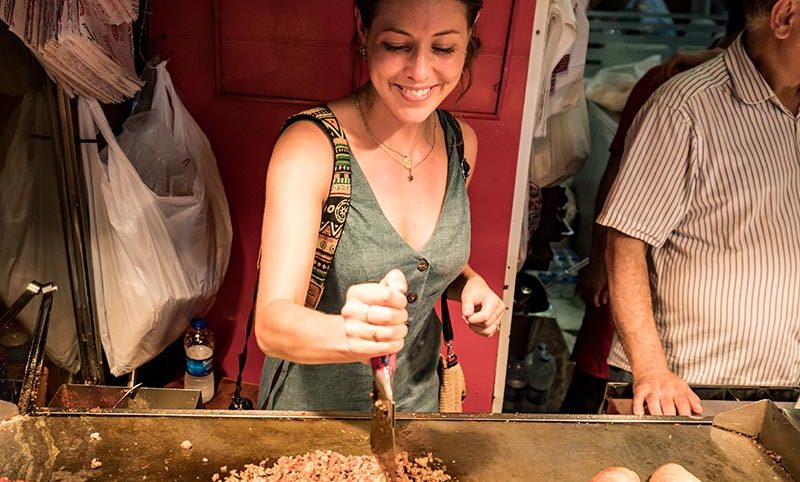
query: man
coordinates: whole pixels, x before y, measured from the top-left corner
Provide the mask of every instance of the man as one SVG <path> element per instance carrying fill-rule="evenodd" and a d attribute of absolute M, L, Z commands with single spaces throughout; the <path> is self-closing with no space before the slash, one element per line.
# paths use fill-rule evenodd
<path fill-rule="evenodd" d="M 595 224 L 592 229 L 592 242 L 588 266 L 582 270 L 578 279 L 578 291 L 586 306 L 584 317 L 571 356 L 575 364 L 569 387 L 561 408 L 561 413 L 598 413 L 604 401 L 606 386 L 610 378 L 608 358 L 615 330 L 608 301 L 608 288 L 604 255 L 606 244 L 606 227 Z M 722 53 L 739 35 L 744 28 L 744 17 L 740 0 L 732 0 L 727 3 L 728 19 L 725 35 L 715 40 L 707 50 L 677 52 L 663 64 L 653 67 L 639 80 L 630 93 L 621 114 L 615 135 L 609 147 L 609 159 L 597 191 L 595 202 L 595 216 L 599 215 L 619 171 L 619 167 L 624 151 L 626 137 L 635 117 L 657 89 L 673 76 L 703 63 Z"/>
<path fill-rule="evenodd" d="M 800 2 L 796 0 L 743 0 L 747 29 L 724 54 L 667 82 L 642 109 L 629 134 L 620 171 L 597 223 L 608 228 L 606 256 L 612 310 L 618 331 L 608 364 L 632 372 L 634 384 L 633 413 L 643 415 L 645 402 L 650 414 L 683 415 L 703 412 L 700 400 L 687 384 L 800 386 L 800 278 L 795 272 L 800 260 L 800 63 L 790 59 L 800 58 Z"/>

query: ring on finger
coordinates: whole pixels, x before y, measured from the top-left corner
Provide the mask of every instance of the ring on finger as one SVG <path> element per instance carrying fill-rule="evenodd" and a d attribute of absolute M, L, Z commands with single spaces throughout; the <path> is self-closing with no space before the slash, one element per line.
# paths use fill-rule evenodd
<path fill-rule="evenodd" d="M 372 334 L 373 341 L 378 342 L 378 329 L 377 325 L 373 325 L 373 329 Z"/>
<path fill-rule="evenodd" d="M 364 322 L 369 323 L 369 312 L 371 305 L 366 304 L 364 308 L 364 312 L 363 313 L 362 318 Z"/>
<path fill-rule="evenodd" d="M 502 325 L 503 320 L 503 316 L 505 309 L 502 309 L 495 313 L 496 317 L 496 322 L 498 326 L 498 327 Z"/>

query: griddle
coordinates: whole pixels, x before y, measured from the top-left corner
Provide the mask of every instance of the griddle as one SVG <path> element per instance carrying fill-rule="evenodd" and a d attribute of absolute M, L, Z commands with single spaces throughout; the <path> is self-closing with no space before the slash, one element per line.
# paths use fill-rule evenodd
<path fill-rule="evenodd" d="M 768 401 L 768 407 L 754 405 L 759 420 L 778 419 L 782 423 L 757 426 L 753 436 L 714 426 L 710 418 L 613 416 L 609 415 L 528 415 L 421 414 L 397 413 L 397 446 L 417 457 L 431 452 L 442 460 L 448 473 L 458 481 L 585 481 L 607 466 L 625 466 L 637 472 L 644 481 L 660 464 L 678 462 L 704 481 L 796 481 L 789 471 L 800 463 L 800 445 L 794 443 L 800 435 L 798 410 L 780 410 Z M 31 416 L 22 416 L 0 423 L 0 475 L 34 482 L 52 480 L 209 480 L 225 465 L 229 471 L 266 459 L 270 464 L 279 457 L 327 449 L 345 454 L 370 455 L 369 439 L 370 421 L 368 413 L 316 413 L 259 411 L 155 410 L 134 412 L 129 410 L 71 411 L 41 409 Z M 733 420 L 754 420 L 751 412 L 739 410 Z M 764 447 L 764 434 L 784 445 Z M 93 457 L 103 463 L 101 468 L 89 468 Z M 188 439 L 194 448 L 185 451 L 180 444 Z M 93 431 L 101 435 L 99 442 L 89 439 Z"/>

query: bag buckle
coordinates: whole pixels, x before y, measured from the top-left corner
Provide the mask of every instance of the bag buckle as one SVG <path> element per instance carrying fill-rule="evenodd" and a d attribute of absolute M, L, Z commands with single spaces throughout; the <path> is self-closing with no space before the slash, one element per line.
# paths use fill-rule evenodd
<path fill-rule="evenodd" d="M 458 363 L 458 359 L 456 354 L 453 348 L 453 340 L 448 340 L 450 341 L 445 342 L 446 352 L 445 358 L 446 364 L 446 368 L 450 368 L 454 366 Z"/>

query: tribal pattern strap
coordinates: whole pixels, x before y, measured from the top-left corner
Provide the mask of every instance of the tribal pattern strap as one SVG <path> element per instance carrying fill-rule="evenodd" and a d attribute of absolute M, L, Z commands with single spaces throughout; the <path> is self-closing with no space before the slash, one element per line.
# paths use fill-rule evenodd
<path fill-rule="evenodd" d="M 343 130 L 332 112 L 325 104 L 294 115 L 285 122 L 282 130 L 298 120 L 312 120 L 325 131 L 332 143 L 334 154 L 334 168 L 329 194 L 323 208 L 313 266 L 305 303 L 305 307 L 316 308 L 321 298 L 328 273 L 349 212 L 351 192 L 351 152 Z"/>

